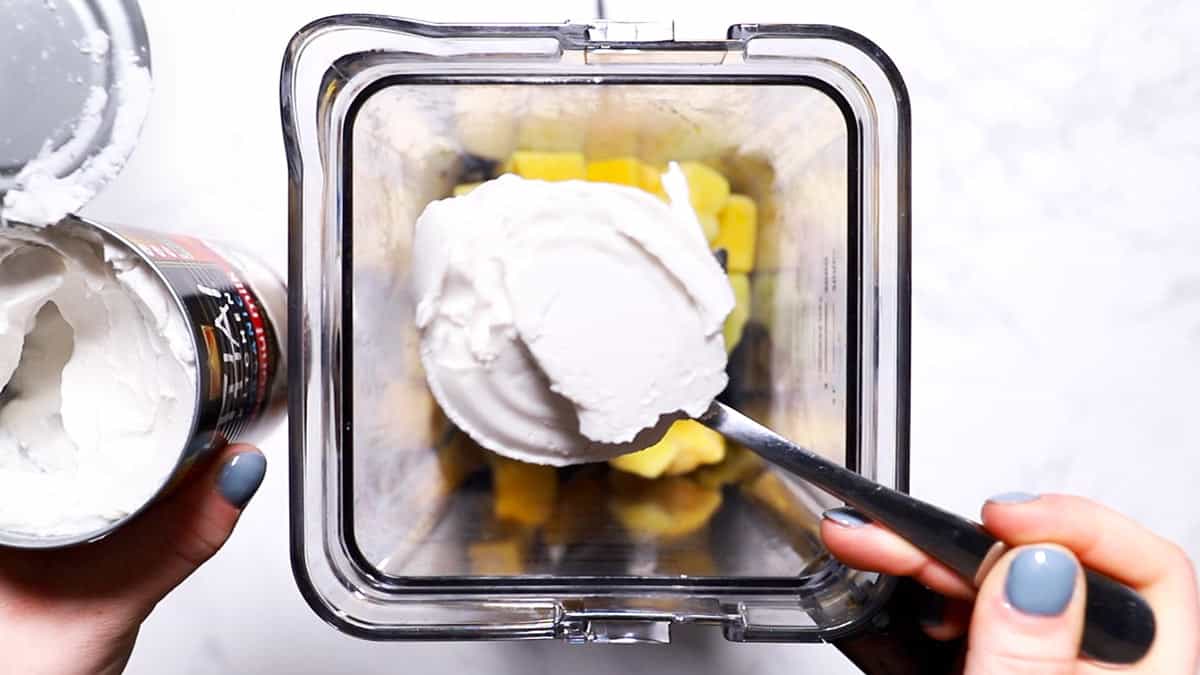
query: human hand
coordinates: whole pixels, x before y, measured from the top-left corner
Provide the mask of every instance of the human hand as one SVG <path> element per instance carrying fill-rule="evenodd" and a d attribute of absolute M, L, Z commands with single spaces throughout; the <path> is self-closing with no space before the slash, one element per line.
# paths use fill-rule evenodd
<path fill-rule="evenodd" d="M 265 473 L 266 461 L 261 452 L 247 444 L 230 446 L 206 466 L 193 473 L 188 482 L 101 541 L 65 549 L 37 551 L 0 548 L 0 673 L 72 675 L 120 674 L 129 658 L 141 623 L 159 601 L 220 549 L 234 528 L 242 509 L 257 490 Z"/>
<path fill-rule="evenodd" d="M 922 619 L 924 631 L 936 640 L 950 640 L 968 634 L 963 671 L 969 675 L 991 675 L 1007 673 L 1050 674 L 1113 674 L 1193 675 L 1200 664 L 1200 610 L 1195 571 L 1190 560 L 1178 546 L 1157 536 L 1121 514 L 1083 498 L 1061 495 L 1034 496 L 1017 493 L 993 497 L 983 508 L 983 527 L 1013 547 L 994 565 L 977 591 L 966 581 L 901 538 L 846 508 L 827 511 L 820 531 L 829 551 L 851 567 L 910 577 L 947 599 L 934 616 Z M 1149 654 L 1138 664 L 1124 668 L 1098 664 L 1079 657 L 1084 612 L 1085 590 L 1080 562 L 1137 590 L 1154 609 L 1158 633 Z"/>

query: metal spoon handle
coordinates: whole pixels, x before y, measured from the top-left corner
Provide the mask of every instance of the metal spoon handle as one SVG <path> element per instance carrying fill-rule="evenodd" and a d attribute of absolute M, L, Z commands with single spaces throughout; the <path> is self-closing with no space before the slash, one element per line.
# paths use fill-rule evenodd
<path fill-rule="evenodd" d="M 910 542 L 977 586 L 1006 548 L 1004 543 L 992 536 L 977 523 L 872 481 L 786 439 L 731 408 L 716 402 L 698 421 L 849 504 Z M 1134 663 L 1142 658 L 1151 646 L 1155 633 L 1155 617 L 1148 603 L 1133 589 L 1092 570 L 1086 570 L 1087 598 L 1082 653 L 1089 658 L 1116 664 Z"/>

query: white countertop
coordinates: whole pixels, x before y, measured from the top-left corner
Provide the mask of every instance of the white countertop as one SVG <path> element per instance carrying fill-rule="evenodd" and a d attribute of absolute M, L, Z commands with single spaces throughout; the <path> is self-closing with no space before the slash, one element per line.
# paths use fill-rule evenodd
<path fill-rule="evenodd" d="M 986 496 L 1006 490 L 1064 491 L 1091 495 L 1132 515 L 1200 557 L 1200 518 L 1191 499 L 1200 465 L 1193 424 L 1200 412 L 1200 215 L 1193 201 L 1200 169 L 1200 43 L 1194 39 L 1200 5 L 1193 2 L 1095 2 L 925 3 L 774 2 L 747 0 L 707 10 L 695 2 L 607 0 L 611 18 L 678 18 L 678 37 L 717 36 L 735 22 L 833 23 L 864 33 L 891 54 L 907 80 L 913 108 L 914 279 L 912 469 L 914 494 L 971 515 Z M 126 172 L 83 212 L 100 220 L 237 239 L 282 272 L 286 257 L 286 178 L 277 98 L 279 69 L 285 42 L 298 27 L 319 15 L 364 10 L 441 21 L 590 19 L 593 4 L 579 0 L 413 4 L 380 1 L 256 3 L 143 1 L 153 48 L 156 94 L 144 137 Z M 160 606 L 146 624 L 130 667 L 130 673 L 533 673 L 856 672 L 828 646 L 732 645 L 704 627 L 678 630 L 672 647 L 569 647 L 557 644 L 376 644 L 345 637 L 317 620 L 295 590 L 287 557 L 286 436 L 280 431 L 263 447 L 272 464 L 262 489 L 223 552 Z"/>

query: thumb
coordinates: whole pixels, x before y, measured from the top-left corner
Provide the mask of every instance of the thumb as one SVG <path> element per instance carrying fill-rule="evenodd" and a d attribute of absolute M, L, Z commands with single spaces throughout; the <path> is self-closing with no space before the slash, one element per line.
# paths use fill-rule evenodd
<path fill-rule="evenodd" d="M 137 591 L 138 599 L 146 612 L 217 552 L 229 537 L 243 509 L 258 489 L 265 475 L 266 457 L 255 447 L 238 444 L 227 447 L 204 470 L 193 476 L 175 492 L 130 524 L 130 531 L 117 533 L 139 543 L 140 560 L 135 561 L 141 571 Z"/>
<path fill-rule="evenodd" d="M 1084 620 L 1085 587 L 1080 566 L 1072 553 L 1066 549 L 1055 545 L 1022 546 L 1006 553 L 986 577 L 978 593 L 969 632 L 965 671 L 966 675 L 1002 675 L 1013 673 L 1036 675 L 1057 675 L 1076 672 Z"/>

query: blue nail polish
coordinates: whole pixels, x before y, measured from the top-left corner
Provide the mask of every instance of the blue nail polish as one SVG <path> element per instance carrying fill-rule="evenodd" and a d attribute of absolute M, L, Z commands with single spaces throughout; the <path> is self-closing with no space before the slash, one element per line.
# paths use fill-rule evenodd
<path fill-rule="evenodd" d="M 266 467 L 266 459 L 260 452 L 249 451 L 237 455 L 227 461 L 219 473 L 217 481 L 217 488 L 220 493 L 230 504 L 239 509 L 245 506 L 258 489 L 265 475 Z"/>
<path fill-rule="evenodd" d="M 991 503 L 1004 504 L 1018 504 L 1027 503 L 1038 499 L 1040 495 L 1019 491 L 1002 493 L 991 497 L 986 501 Z"/>
<path fill-rule="evenodd" d="M 1057 549 L 1045 547 L 1031 547 L 1020 551 L 1012 561 L 1005 584 L 1005 595 L 1009 603 L 1023 613 L 1039 616 L 1058 616 L 1065 610 L 1072 598 L 1078 569 L 1077 563 L 1072 557 Z"/>
<path fill-rule="evenodd" d="M 846 507 L 838 507 L 824 512 L 823 517 L 841 526 L 851 528 L 863 527 L 871 522 L 869 518 L 853 509 Z"/>

